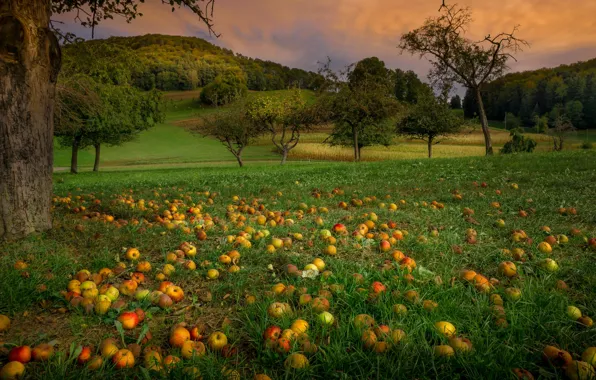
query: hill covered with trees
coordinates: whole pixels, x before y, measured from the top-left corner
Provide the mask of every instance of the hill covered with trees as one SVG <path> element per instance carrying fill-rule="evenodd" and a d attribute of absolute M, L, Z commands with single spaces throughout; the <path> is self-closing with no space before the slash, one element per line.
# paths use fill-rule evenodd
<path fill-rule="evenodd" d="M 282 89 L 294 86 L 306 89 L 316 89 L 322 83 L 322 77 L 316 73 L 294 68 L 290 68 L 274 62 L 244 56 L 227 49 L 219 47 L 199 38 L 150 34 L 148 35 L 129 37 L 111 37 L 107 39 L 86 41 L 66 46 L 64 50 L 65 55 L 78 54 L 82 50 L 104 50 L 117 51 L 123 55 L 132 55 L 135 64 L 129 68 L 133 86 L 145 90 L 157 89 L 165 91 L 178 90 L 190 90 L 206 86 L 220 77 L 239 77 L 249 90 L 261 91 Z"/>
<path fill-rule="evenodd" d="M 494 120 L 503 120 L 507 113 L 514 115 L 524 126 L 535 126 L 540 118 L 546 118 L 551 127 L 559 117 L 563 117 L 571 122 L 574 127 L 584 129 L 588 128 L 592 129 L 596 128 L 596 58 L 588 61 L 550 68 L 508 74 L 486 85 L 482 94 L 488 118 Z M 473 94 L 468 92 L 463 103 L 466 116 L 472 116 L 475 112 L 476 103 Z"/>

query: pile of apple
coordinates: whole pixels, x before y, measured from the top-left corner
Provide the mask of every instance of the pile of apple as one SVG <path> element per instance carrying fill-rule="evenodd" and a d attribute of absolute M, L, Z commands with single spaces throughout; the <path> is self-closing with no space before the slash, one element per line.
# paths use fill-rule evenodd
<path fill-rule="evenodd" d="M 573 380 L 591 380 L 596 379 L 596 347 L 589 347 L 585 349 L 581 356 L 581 360 L 573 360 L 572 355 L 568 352 L 551 345 L 547 345 L 542 352 L 542 357 L 545 363 L 559 369 L 563 370 L 567 378 Z"/>

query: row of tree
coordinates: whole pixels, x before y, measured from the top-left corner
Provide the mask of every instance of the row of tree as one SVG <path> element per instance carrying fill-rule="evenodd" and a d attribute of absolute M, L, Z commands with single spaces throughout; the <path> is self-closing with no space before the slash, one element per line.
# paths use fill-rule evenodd
<path fill-rule="evenodd" d="M 445 98 L 437 98 L 430 87 L 422 83 L 414 73 L 387 69 L 384 62 L 375 57 L 362 60 L 340 73 L 332 72 L 329 61 L 319 70 L 325 79 L 314 103 L 307 104 L 297 88 L 290 98 L 282 99 L 268 96 L 256 98 L 248 102 L 242 102 L 223 112 L 204 118 L 189 128 L 193 132 L 217 139 L 235 156 L 240 166 L 243 166 L 242 153 L 255 139 L 265 134 L 269 134 L 273 143 L 281 155 L 283 165 L 290 151 L 298 144 L 301 134 L 322 123 L 333 123 L 333 131 L 325 142 L 331 145 L 352 146 L 354 153 L 354 161 L 360 161 L 362 148 L 374 145 L 390 146 L 396 134 L 426 141 L 428 146 L 428 155 L 432 158 L 432 147 L 441 141 L 441 137 L 459 132 L 463 125 L 463 119 L 453 112 Z"/>
<path fill-rule="evenodd" d="M 507 114 L 515 116 L 523 126 L 532 127 L 536 125 L 539 118 L 545 118 L 552 129 L 555 125 L 556 121 L 559 117 L 563 117 L 573 124 L 577 129 L 596 128 L 596 58 L 589 61 L 568 65 L 531 71 L 509 74 L 489 83 L 483 88 L 482 95 L 488 117 L 493 120 L 504 120 Z M 466 116 L 471 117 L 477 112 L 477 105 L 476 96 L 472 91 L 468 91 L 464 100 L 464 108 Z"/>

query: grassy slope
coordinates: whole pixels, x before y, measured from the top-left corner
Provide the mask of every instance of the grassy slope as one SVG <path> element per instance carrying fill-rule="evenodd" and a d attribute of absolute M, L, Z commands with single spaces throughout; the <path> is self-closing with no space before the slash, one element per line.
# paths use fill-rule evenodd
<path fill-rule="evenodd" d="M 217 141 L 191 134 L 178 125 L 185 121 L 195 119 L 209 113 L 217 112 L 221 109 L 201 106 L 198 100 L 201 89 L 193 91 L 170 92 L 165 95 L 169 102 L 166 121 L 139 135 L 138 140 L 116 147 L 102 147 L 102 169 L 120 169 L 131 166 L 154 167 L 221 165 L 232 166 L 236 164 L 233 156 Z M 296 160 L 333 160 L 348 161 L 352 160 L 352 152 L 350 148 L 330 147 L 320 143 L 327 137 L 325 133 L 303 134 L 302 143 L 290 154 L 290 158 Z M 396 139 L 396 144 L 388 149 L 383 147 L 366 148 L 363 152 L 363 160 L 378 160 L 424 158 L 426 154 L 425 144 L 414 140 Z M 483 156 L 483 142 L 481 134 L 478 129 L 473 134 L 456 136 L 435 147 L 435 157 Z M 248 161 L 270 161 L 274 164 L 278 159 L 268 138 L 263 136 L 255 145 L 245 149 L 244 159 Z M 55 167 L 66 167 L 70 166 L 70 150 L 55 146 Z M 82 170 L 90 170 L 94 161 L 94 151 L 90 148 L 79 152 L 79 164 Z M 250 92 L 249 97 L 260 96 L 287 97 L 291 92 L 284 90 L 265 92 Z M 496 129 L 493 132 L 493 142 L 496 147 L 500 146 L 509 138 L 507 132 Z M 538 150 L 549 150 L 552 146 L 547 136 L 533 135 L 539 142 Z M 576 145 L 584 139 L 585 132 L 578 132 L 569 140 Z M 314 94 L 311 92 L 305 92 L 306 99 L 313 100 Z M 589 139 L 596 141 L 596 132 L 588 134 Z"/>
<path fill-rule="evenodd" d="M 285 372 L 282 364 L 285 357 L 263 348 L 261 335 L 266 326 L 275 323 L 286 329 L 294 318 L 275 321 L 267 317 L 265 310 L 273 300 L 263 293 L 275 282 L 266 267 L 271 263 L 279 274 L 287 262 L 302 267 L 320 254 L 325 244 L 315 237 L 313 248 L 296 240 L 293 249 L 270 255 L 263 252 L 268 241 L 255 242 L 252 250 L 242 250 L 242 270 L 236 276 L 224 273 L 218 281 L 205 282 L 205 268 L 192 273 L 179 268 L 172 279 L 190 295 L 200 288 L 211 290 L 214 300 L 191 315 L 162 319 L 158 311 L 150 322 L 155 344 L 167 346 L 167 331 L 180 320 L 208 322 L 213 330 L 225 315 L 234 321 L 227 335 L 241 349 L 239 364 L 211 353 L 196 362 L 205 378 L 218 378 L 222 366 L 239 370 L 248 379 L 256 372 L 266 372 L 273 378 L 454 378 L 501 379 L 511 377 L 511 368 L 520 367 L 553 379 L 562 373 L 542 363 L 539 354 L 545 344 L 556 344 L 577 355 L 596 341 L 596 329 L 583 329 L 565 315 L 566 305 L 578 305 L 585 315 L 596 317 L 596 273 L 592 270 L 595 254 L 582 248 L 582 237 L 573 238 L 566 246 L 555 247 L 552 255 L 562 268 L 556 275 L 541 271 L 537 263 L 544 258 L 535 248 L 544 235 L 539 226 L 550 225 L 554 234 L 567 233 L 574 226 L 590 237 L 596 234 L 594 207 L 596 177 L 596 153 L 580 151 L 563 153 L 352 164 L 324 163 L 306 166 L 266 167 L 191 170 L 181 169 L 72 175 L 56 174 L 55 193 L 61 196 L 94 193 L 104 201 L 98 210 L 123 218 L 139 217 L 138 212 L 110 202 L 114 194 L 130 193 L 135 199 L 182 199 L 184 191 L 196 202 L 205 201 L 202 191 L 218 192 L 214 206 L 205 206 L 205 212 L 224 220 L 233 194 L 250 200 L 256 197 L 271 210 L 290 210 L 293 218 L 300 202 L 329 208 L 328 214 L 307 215 L 294 226 L 270 227 L 272 236 L 284 237 L 291 232 L 302 232 L 308 240 L 313 229 L 328 228 L 341 220 L 353 231 L 365 212 L 376 212 L 380 223 L 394 220 L 411 235 L 397 246 L 416 260 L 418 265 L 442 277 L 443 285 L 423 280 L 410 285 L 394 279 L 398 271 L 383 273 L 377 269 L 389 255 L 339 244 L 337 257 L 324 257 L 328 267 L 335 274 L 328 280 L 300 280 L 281 275 L 282 283 L 306 287 L 313 294 L 326 284 L 339 283 L 346 288 L 331 300 L 331 311 L 339 321 L 338 326 L 327 330 L 318 325 L 315 313 L 298 306 L 296 318 L 305 318 L 311 324 L 310 337 L 328 336 L 319 352 L 310 358 L 311 368 L 301 372 Z M 111 324 L 77 311 L 61 315 L 40 311 L 38 301 L 49 297 L 54 305 L 62 304 L 53 295 L 65 288 L 69 275 L 84 267 L 94 271 L 115 265 L 115 254 L 123 247 L 137 246 L 156 268 L 162 267 L 165 252 L 173 250 L 181 242 L 195 237 L 175 231 L 161 233 L 162 228 L 143 230 L 131 225 L 119 229 L 101 222 L 83 221 L 60 205 L 56 212 L 56 228 L 41 239 L 33 238 L 0 247 L 0 312 L 14 316 L 14 326 L 4 340 L 30 343 L 42 337 L 57 338 L 66 346 L 71 341 L 97 345 L 102 338 L 118 335 Z M 505 284 L 495 291 L 501 294 L 507 285 L 522 288 L 522 299 L 516 302 L 504 301 L 509 328 L 495 327 L 488 297 L 459 281 L 449 282 L 463 268 L 472 268 L 489 277 L 497 277 Z M 387 353 L 379 355 L 363 349 L 359 333 L 350 321 L 359 313 L 371 313 L 379 322 L 404 330 L 409 338 Z M 432 331 L 434 321 L 447 320 L 474 343 L 475 353 L 448 360 L 433 359 L 432 345 L 446 343 Z M 438 302 L 438 310 L 430 313 L 389 292 L 373 303 L 355 289 L 360 286 L 368 288 L 373 281 L 382 281 L 393 291 L 417 290 L 422 298 Z M 29 376 L 61 379 L 86 377 L 83 367 L 64 360 L 44 365 L 28 364 Z M 208 240 L 200 243 L 198 261 L 213 261 L 233 247 L 221 243 L 220 237 L 239 230 L 228 222 L 231 230 L 211 229 Z M 509 282 L 497 273 L 497 263 L 509 259 L 500 249 L 522 247 L 531 259 L 517 264 L 522 276 Z M 337 207 L 338 201 L 375 195 L 379 201 L 345 211 Z M 535 241 L 531 244 L 513 244 L 510 239 L 510 229 L 524 229 Z M 393 202 L 403 198 L 407 203 L 393 214 L 378 205 L 388 194 Z M 30 277 L 24 278 L 11 267 L 17 259 L 28 260 Z M 478 245 L 463 244 L 466 229 L 472 227 L 478 231 Z M 470 225 L 461 216 L 462 206 L 474 209 L 478 225 Z M 406 303 L 410 312 L 404 318 L 392 314 L 391 306 L 395 303 Z M 98 377 L 134 377 L 133 372 L 117 372 L 105 367 Z M 415 202 L 443 201 L 445 210 L 416 207 Z M 558 207 L 576 207 L 579 215 L 566 217 L 555 213 Z M 557 279 L 565 280 L 572 289 L 566 293 L 553 290 Z M 258 299 L 255 305 L 244 306 L 244 291 L 254 293 Z M 338 186 L 345 190 L 345 195 L 329 198 L 329 191 Z M 350 275 L 357 272 L 365 276 L 364 285 L 357 285 Z M 496 218 L 504 218 L 507 227 L 501 230 L 492 226 Z M 86 226 L 85 233 L 73 234 L 73 226 L 81 222 Z M 450 249 L 453 244 L 462 244 L 465 254 L 456 254 Z M 518 218 L 518 209 L 534 210 L 528 218 Z M 454 201 L 451 192 L 458 188 L 463 195 L 463 201 Z M 472 181 L 487 181 L 488 189 L 473 187 Z M 441 229 L 438 238 L 429 237 L 430 226 Z M 324 192 L 320 200 L 310 196 L 313 188 Z M 502 203 L 500 213 L 489 206 L 493 200 Z M 42 282 L 49 290 L 41 294 L 34 289 Z M 314 224 L 315 215 L 323 217 L 323 227 Z M 429 236 L 427 244 L 417 242 L 418 235 Z M 521 188 L 516 191 L 508 186 L 515 181 Z M 44 278 L 49 270 L 55 275 L 50 281 Z M 422 272 L 414 271 L 416 279 L 424 279 Z M 494 195 L 495 188 L 504 190 L 501 196 Z M 348 214 L 355 218 L 349 222 L 342 219 Z"/>

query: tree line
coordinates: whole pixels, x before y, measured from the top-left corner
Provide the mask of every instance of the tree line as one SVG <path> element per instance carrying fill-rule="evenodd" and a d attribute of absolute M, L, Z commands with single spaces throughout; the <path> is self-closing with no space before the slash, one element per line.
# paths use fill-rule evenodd
<path fill-rule="evenodd" d="M 113 37 L 103 40 L 82 41 L 65 47 L 64 55 L 72 54 L 72 50 L 86 49 L 80 45 L 94 45 L 94 49 L 116 49 L 129 52 L 134 58 L 136 64 L 130 68 L 131 85 L 140 89 L 147 90 L 157 89 L 162 91 L 191 90 L 204 87 L 221 78 L 234 77 L 239 78 L 248 90 L 261 91 L 286 89 L 292 86 L 307 89 L 315 89 L 321 84 L 321 77 L 316 73 L 294 68 L 290 68 L 274 62 L 243 56 L 228 49 L 216 46 L 201 38 L 148 34 L 148 35 L 129 37 Z"/>
<path fill-rule="evenodd" d="M 596 58 L 588 61 L 550 68 L 508 74 L 487 84 L 482 91 L 482 98 L 486 108 L 487 116 L 492 120 L 506 120 L 509 127 L 523 126 L 528 127 L 534 127 L 546 124 L 553 129 L 559 117 L 563 117 L 576 128 L 583 129 L 591 129 L 596 128 Z M 464 100 L 464 110 L 466 117 L 472 117 L 477 114 L 476 95 L 471 91 L 467 91 Z"/>

